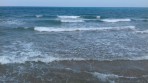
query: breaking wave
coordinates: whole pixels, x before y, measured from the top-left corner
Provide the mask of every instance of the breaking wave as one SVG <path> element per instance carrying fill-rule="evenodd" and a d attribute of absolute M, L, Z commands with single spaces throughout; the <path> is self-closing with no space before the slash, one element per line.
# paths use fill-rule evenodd
<path fill-rule="evenodd" d="M 89 20 L 96 19 L 96 20 L 101 18 L 101 16 L 95 16 L 87 15 L 83 15 L 81 16 L 58 16 L 58 17 L 61 21 L 62 22 L 68 22 L 66 23 L 71 22 L 85 22 L 85 20 Z"/>
<path fill-rule="evenodd" d="M 39 18 L 43 17 L 43 15 L 36 15 L 37 18 Z"/>
<path fill-rule="evenodd" d="M 65 32 L 78 31 L 97 31 L 95 30 L 99 31 L 110 30 L 135 30 L 135 26 L 122 26 L 120 27 L 109 27 L 95 28 L 59 28 L 45 27 L 35 27 L 34 29 L 35 31 L 46 32 Z"/>
<path fill-rule="evenodd" d="M 113 23 L 118 22 L 128 22 L 132 20 L 130 19 L 103 19 L 100 21 L 107 22 L 111 22 Z"/>
<path fill-rule="evenodd" d="M 100 19 L 101 17 L 101 16 L 89 15 L 82 15 L 81 18 L 86 19 Z"/>
<path fill-rule="evenodd" d="M 65 21 L 65 23 L 72 22 L 84 22 L 86 21 L 79 19 L 75 20 L 71 19 L 73 20 L 69 19 L 63 19 L 60 21 L 64 23 Z"/>
<path fill-rule="evenodd" d="M 63 19 L 76 19 L 81 17 L 79 16 L 58 16 L 58 18 Z"/>

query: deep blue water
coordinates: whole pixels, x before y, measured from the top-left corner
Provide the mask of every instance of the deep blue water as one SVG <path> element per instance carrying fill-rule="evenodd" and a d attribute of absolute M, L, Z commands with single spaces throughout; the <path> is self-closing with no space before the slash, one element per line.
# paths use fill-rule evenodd
<path fill-rule="evenodd" d="M 147 65 L 148 55 L 148 8 L 108 8 L 110 7 L 102 8 L 93 8 L 65 7 L 0 7 L 0 81 L 8 83 L 60 83 L 100 83 L 127 83 L 125 82 L 134 83 L 148 83 L 148 69 Z M 69 82 L 66 80 L 69 79 Z"/>
<path fill-rule="evenodd" d="M 104 20 L 102 23 L 102 19 L 130 19 L 133 21 L 127 22 L 123 22 L 118 25 L 130 25 L 145 26 L 148 24 L 144 22 L 147 21 L 148 17 L 148 8 L 71 8 L 73 7 L 69 8 L 65 7 L 66 8 L 54 7 L 49 8 L 47 7 L 1 7 L 0 10 L 0 14 L 2 23 L 0 25 L 3 26 L 18 27 L 25 27 L 44 26 L 50 26 L 48 27 L 54 26 L 58 27 L 72 25 L 78 26 L 79 24 L 81 28 L 82 25 L 85 25 L 86 27 L 91 26 L 108 26 L 106 25 L 113 26 L 114 26 L 118 23 L 107 23 L 109 24 L 104 23 Z M 85 20 L 86 23 L 70 23 L 64 24 L 66 23 L 61 24 L 60 19 L 58 19 L 58 16 L 80 16 L 81 18 L 82 19 L 75 19 L 76 21 Z M 97 15 L 101 17 L 101 19 L 95 19 Z M 74 19 L 69 19 L 70 21 Z M 38 18 L 38 16 L 40 17 L 42 18 Z M 139 24 L 137 24 L 137 20 L 138 22 Z M 140 21 L 141 23 L 139 23 Z"/>

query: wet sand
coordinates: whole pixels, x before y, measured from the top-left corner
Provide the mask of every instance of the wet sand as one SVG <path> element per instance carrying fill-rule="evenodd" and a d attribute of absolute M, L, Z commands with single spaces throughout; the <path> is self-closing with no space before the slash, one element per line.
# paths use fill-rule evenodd
<path fill-rule="evenodd" d="M 37 62 L 27 62 L 24 64 L 12 64 L 0 65 L 0 73 L 1 77 L 0 79 L 4 79 L 4 77 L 6 81 L 7 79 L 7 83 L 51 83 L 148 83 L 148 61 L 144 60 L 140 61 L 132 61 L 124 60 L 118 61 L 120 60 L 114 61 L 98 61 L 90 60 L 88 61 L 57 61 L 49 63 Z M 11 80 L 16 80 L 14 81 Z"/>

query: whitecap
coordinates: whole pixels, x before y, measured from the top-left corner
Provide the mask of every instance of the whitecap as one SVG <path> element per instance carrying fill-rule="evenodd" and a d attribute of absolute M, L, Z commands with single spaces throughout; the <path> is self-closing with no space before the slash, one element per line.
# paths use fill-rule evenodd
<path fill-rule="evenodd" d="M 81 17 L 79 16 L 58 16 L 58 18 L 63 19 L 76 19 Z"/>
<path fill-rule="evenodd" d="M 111 30 L 135 30 L 135 26 L 121 26 L 119 27 L 108 27 L 94 28 L 61 28 L 47 27 L 35 27 L 34 29 L 35 31 L 46 32 L 65 32 L 78 31 L 98 31 Z"/>
<path fill-rule="evenodd" d="M 98 19 L 99 19 L 102 17 L 100 16 L 95 17 Z"/>
<path fill-rule="evenodd" d="M 36 15 L 37 18 L 39 18 L 43 17 L 43 15 Z"/>
<path fill-rule="evenodd" d="M 80 19 L 62 19 L 61 22 L 68 22 L 66 23 L 71 22 L 84 22 L 84 20 Z"/>
<path fill-rule="evenodd" d="M 128 22 L 132 20 L 130 19 L 103 19 L 100 21 L 107 22 L 111 22 L 113 23 L 118 22 Z"/>

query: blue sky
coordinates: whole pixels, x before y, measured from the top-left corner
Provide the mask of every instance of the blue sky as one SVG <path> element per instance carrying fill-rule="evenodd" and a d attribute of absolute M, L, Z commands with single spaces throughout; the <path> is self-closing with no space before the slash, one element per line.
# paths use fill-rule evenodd
<path fill-rule="evenodd" d="M 148 0 L 0 0 L 0 6 L 55 6 L 70 7 L 148 7 Z"/>

